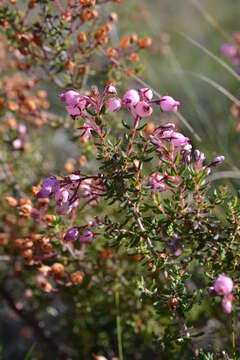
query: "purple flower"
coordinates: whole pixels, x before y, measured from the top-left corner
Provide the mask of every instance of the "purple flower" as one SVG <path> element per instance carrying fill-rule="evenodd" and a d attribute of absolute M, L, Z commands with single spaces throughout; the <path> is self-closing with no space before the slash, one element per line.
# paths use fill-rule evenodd
<path fill-rule="evenodd" d="M 106 106 L 107 111 L 112 112 L 117 112 L 121 109 L 122 103 L 120 98 L 116 97 L 113 97 L 111 98 L 107 101 Z"/>
<path fill-rule="evenodd" d="M 219 295 L 223 296 L 228 295 L 232 292 L 233 288 L 233 282 L 231 278 L 221 273 L 215 281 L 214 285 L 214 289 L 217 295 Z"/>
<path fill-rule="evenodd" d="M 165 191 L 166 189 L 166 185 L 164 181 L 164 177 L 159 173 L 156 172 L 156 173 L 151 174 L 149 177 L 148 184 L 151 188 L 151 189 L 159 191 Z"/>
<path fill-rule="evenodd" d="M 94 235 L 91 231 L 87 230 L 85 230 L 79 238 L 80 243 L 91 243 L 94 237 Z"/>
<path fill-rule="evenodd" d="M 180 107 L 180 102 L 173 99 L 172 97 L 168 96 L 163 96 L 160 101 L 160 109 L 163 111 L 170 111 L 177 112 L 179 105 Z"/>
<path fill-rule="evenodd" d="M 136 112 L 139 117 L 147 117 L 151 115 L 153 111 L 153 110 L 149 104 L 145 101 L 142 101 L 138 102 L 135 109 L 136 109 Z"/>
<path fill-rule="evenodd" d="M 124 93 L 123 102 L 124 106 L 136 106 L 136 105 L 140 100 L 140 99 L 139 95 L 137 91 L 133 89 L 129 89 L 131 90 L 127 90 L 125 94 Z"/>
<path fill-rule="evenodd" d="M 54 192 L 58 189 L 59 183 L 57 179 L 53 176 L 50 177 L 43 180 L 41 189 L 40 190 L 36 195 L 37 198 L 43 198 L 48 197 Z"/>
<path fill-rule="evenodd" d="M 69 229 L 68 229 L 64 237 L 64 240 L 68 242 L 69 241 L 76 241 L 78 239 L 79 235 L 79 228 L 77 227 L 73 227 Z"/>
<path fill-rule="evenodd" d="M 218 156 L 216 157 L 212 160 L 212 161 L 209 166 L 217 166 L 221 164 L 225 159 L 225 157 L 223 156 Z"/>

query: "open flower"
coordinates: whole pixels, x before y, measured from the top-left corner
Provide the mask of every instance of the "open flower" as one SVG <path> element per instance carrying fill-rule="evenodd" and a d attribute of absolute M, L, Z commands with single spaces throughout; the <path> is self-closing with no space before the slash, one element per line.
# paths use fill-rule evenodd
<path fill-rule="evenodd" d="M 233 282 L 232 280 L 229 276 L 222 274 L 218 276 L 218 277 L 215 281 L 214 285 L 214 289 L 217 295 L 222 295 L 220 296 L 228 295 L 232 292 L 233 288 Z"/>

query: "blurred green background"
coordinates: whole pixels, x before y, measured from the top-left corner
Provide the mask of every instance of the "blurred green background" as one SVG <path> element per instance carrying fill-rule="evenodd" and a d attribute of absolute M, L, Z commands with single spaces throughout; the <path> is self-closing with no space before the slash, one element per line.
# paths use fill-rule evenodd
<path fill-rule="evenodd" d="M 201 145 L 180 121 L 179 125 L 183 131 L 194 139 L 194 144 L 209 154 L 209 158 L 216 154 L 222 154 L 226 156 L 225 169 L 235 172 L 234 176 L 238 177 L 237 171 L 240 166 L 239 155 L 239 136 L 234 126 L 235 122 L 230 112 L 233 102 L 219 90 L 220 85 L 238 99 L 240 93 L 239 78 L 235 77 L 224 67 L 198 47 L 190 42 L 187 37 L 191 38 L 212 52 L 220 61 L 224 61 L 227 65 L 234 69 L 233 65 L 220 53 L 220 46 L 230 38 L 233 32 L 240 31 L 239 20 L 240 2 L 235 0 L 180 0 L 176 1 L 160 0 L 148 0 L 140 2 L 134 0 L 127 3 L 123 1 L 121 6 L 119 28 L 120 34 L 125 34 L 136 31 L 143 36 L 152 36 L 153 40 L 152 50 L 145 52 L 143 77 L 146 82 L 162 94 L 170 94 L 181 101 L 181 112 L 197 134 L 201 137 Z M 162 40 L 164 32 L 169 35 L 168 51 Z M 208 82 L 216 82 L 215 87 Z M 126 16 L 126 5 L 128 16 Z M 238 181 L 234 180 L 236 186 Z"/>

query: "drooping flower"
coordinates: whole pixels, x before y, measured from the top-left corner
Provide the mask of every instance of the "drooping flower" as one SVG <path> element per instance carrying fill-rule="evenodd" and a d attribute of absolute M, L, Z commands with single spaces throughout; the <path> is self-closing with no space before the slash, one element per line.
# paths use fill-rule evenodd
<path fill-rule="evenodd" d="M 121 109 L 122 103 L 120 98 L 116 97 L 113 97 L 109 99 L 106 103 L 106 107 L 107 111 L 112 112 L 117 112 Z"/>
<path fill-rule="evenodd" d="M 128 89 L 124 95 L 123 100 L 123 105 L 127 107 L 130 106 L 136 106 L 136 104 L 140 101 L 140 97 L 137 91 L 133 89 L 130 89 L 129 91 Z"/>
<path fill-rule="evenodd" d="M 77 102 L 80 96 L 81 95 L 77 92 L 73 90 L 69 90 L 65 92 L 64 92 L 59 95 L 61 101 L 67 105 L 68 106 L 72 106 L 76 105 Z"/>
<path fill-rule="evenodd" d="M 59 185 L 59 181 L 53 176 L 50 177 L 43 180 L 42 185 L 40 190 L 36 195 L 37 198 L 44 198 L 48 197 L 57 190 Z"/>
<path fill-rule="evenodd" d="M 146 117 L 151 116 L 151 115 L 153 111 L 152 107 L 145 101 L 141 101 L 139 102 L 138 102 L 135 109 L 138 116 L 141 117 Z"/>
<path fill-rule="evenodd" d="M 110 94 L 114 95 L 112 94 L 117 94 L 117 91 L 115 86 L 111 84 L 109 84 L 106 88 L 106 90 L 105 90 L 107 94 L 112 95 Z"/>
<path fill-rule="evenodd" d="M 77 227 L 73 227 L 69 229 L 68 229 L 64 237 L 64 240 L 68 242 L 69 241 L 76 241 L 78 239 L 79 235 L 79 228 Z"/>
<path fill-rule="evenodd" d="M 68 201 L 69 195 L 69 191 L 63 187 L 63 188 L 58 189 L 55 196 L 55 199 L 58 204 L 66 203 Z"/>
<path fill-rule="evenodd" d="M 214 285 L 214 289 L 217 295 L 219 295 L 223 296 L 228 295 L 232 292 L 233 288 L 233 283 L 232 279 L 229 276 L 222 274 L 221 273 L 215 281 Z"/>
<path fill-rule="evenodd" d="M 185 146 L 188 144 L 189 140 L 190 139 L 186 137 L 182 134 L 181 133 L 170 130 L 166 130 L 168 131 L 164 131 L 162 135 L 159 137 L 162 139 L 171 142 L 174 146 L 179 147 Z M 187 150 L 189 149 L 184 149 Z"/>
<path fill-rule="evenodd" d="M 160 101 L 160 108 L 162 111 L 166 111 L 166 112 L 170 111 L 177 112 L 178 110 L 179 105 L 180 107 L 180 102 L 173 99 L 172 97 L 168 96 L 163 96 Z"/>
<path fill-rule="evenodd" d="M 151 89 L 149 88 L 141 88 L 137 90 L 139 91 L 138 92 L 140 96 L 141 100 L 150 101 L 151 101 L 153 97 L 153 93 Z"/>
<path fill-rule="evenodd" d="M 151 189 L 159 191 L 165 191 L 167 187 L 164 181 L 165 178 L 159 173 L 157 171 L 149 176 L 148 184 L 151 188 Z"/>

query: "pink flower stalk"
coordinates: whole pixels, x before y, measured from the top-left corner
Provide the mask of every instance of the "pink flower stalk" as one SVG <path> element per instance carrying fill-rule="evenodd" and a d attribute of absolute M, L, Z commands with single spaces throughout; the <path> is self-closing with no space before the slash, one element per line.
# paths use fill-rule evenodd
<path fill-rule="evenodd" d="M 151 101 L 153 97 L 153 93 L 151 89 L 149 88 L 141 88 L 137 90 L 139 91 L 138 92 L 140 96 L 141 100 L 150 101 Z"/>
<path fill-rule="evenodd" d="M 148 184 L 151 188 L 151 189 L 159 191 L 165 191 L 167 189 L 166 185 L 164 181 L 164 177 L 159 173 L 156 172 L 156 173 L 151 174 L 149 177 Z"/>
<path fill-rule="evenodd" d="M 151 116 L 151 115 L 153 111 L 152 107 L 145 101 L 141 101 L 139 102 L 138 102 L 135 108 L 136 112 L 138 116 L 144 118 L 142 117 L 147 117 Z"/>
<path fill-rule="evenodd" d="M 230 297 L 226 296 L 224 296 L 222 300 L 222 308 L 225 313 L 230 314 L 232 311 L 232 301 Z"/>
<path fill-rule="evenodd" d="M 79 238 L 79 242 L 82 243 L 91 243 L 94 237 L 94 235 L 91 231 L 87 230 L 85 230 Z"/>
<path fill-rule="evenodd" d="M 220 274 L 216 280 L 215 281 L 214 285 L 214 289 L 217 295 L 219 295 L 223 296 L 228 295 L 232 292 L 233 288 L 233 282 L 231 278 L 230 277 L 223 274 Z"/>
<path fill-rule="evenodd" d="M 160 108 L 162 111 L 166 111 L 166 112 L 170 111 L 177 112 L 178 110 L 179 105 L 180 107 L 180 102 L 173 99 L 172 97 L 168 96 L 163 96 L 160 101 Z"/>
<path fill-rule="evenodd" d="M 69 229 L 68 229 L 64 237 L 64 240 L 68 242 L 69 241 L 76 241 L 78 239 L 79 235 L 79 228 L 77 227 L 73 227 Z"/>
<path fill-rule="evenodd" d="M 125 94 L 124 93 L 123 102 L 124 106 L 129 107 L 127 106 L 132 106 L 132 107 L 136 106 L 136 104 L 140 101 L 140 97 L 137 91 L 133 89 L 129 89 L 131 90 L 127 90 Z"/>
<path fill-rule="evenodd" d="M 121 99 L 117 97 L 112 97 L 114 98 L 111 98 L 107 101 L 106 106 L 107 111 L 112 112 L 117 112 L 121 109 L 122 103 Z"/>

